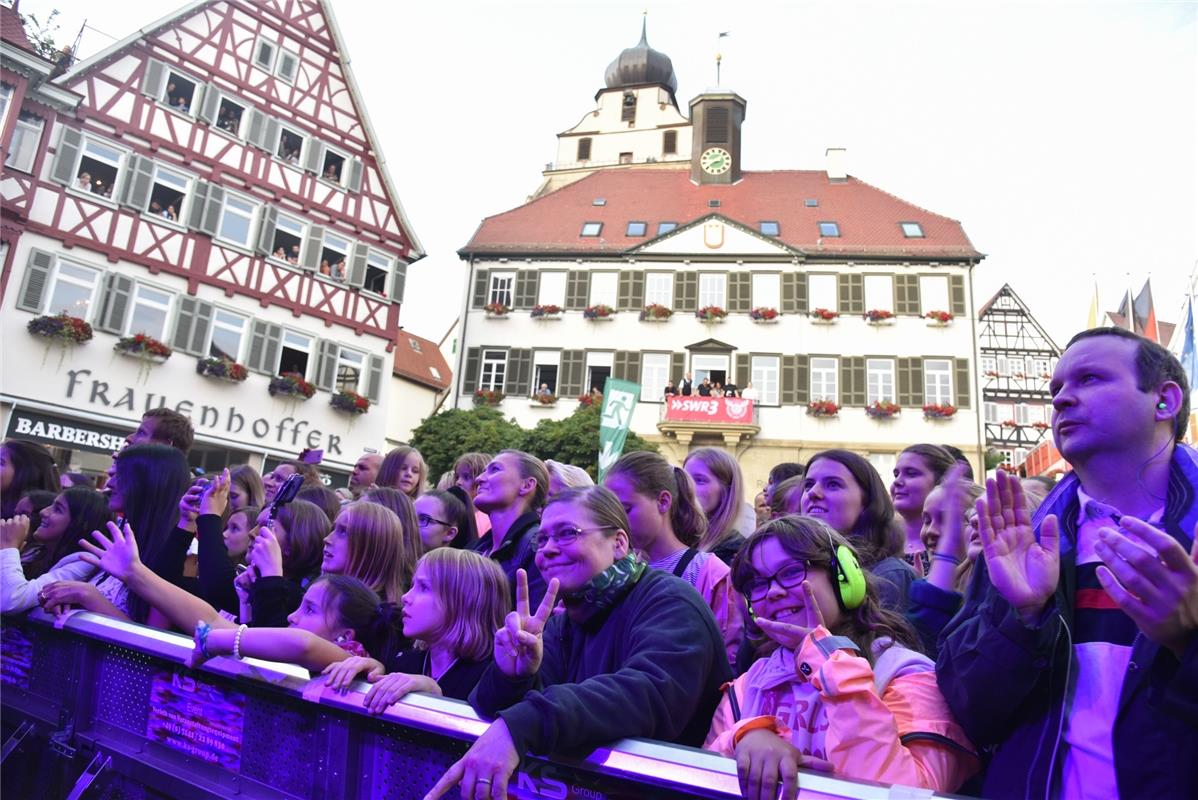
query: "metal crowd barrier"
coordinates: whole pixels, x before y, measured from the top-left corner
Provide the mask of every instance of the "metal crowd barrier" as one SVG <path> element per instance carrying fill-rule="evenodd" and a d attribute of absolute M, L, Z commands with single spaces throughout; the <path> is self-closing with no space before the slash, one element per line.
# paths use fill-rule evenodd
<path fill-rule="evenodd" d="M 487 726 L 465 703 L 424 695 L 412 695 L 377 717 L 361 708 L 367 684 L 358 683 L 345 695 L 327 691 L 301 667 L 251 659 L 215 658 L 196 670 L 184 666 L 193 644 L 187 637 L 79 611 L 57 625 L 52 618 L 37 611 L 25 618 L 5 618 L 0 638 L 0 701 L 3 707 L 2 791 L 6 798 L 283 798 L 401 800 L 421 797 Z M 739 797 L 734 761 L 701 750 L 630 738 L 595 750 L 582 759 L 526 757 L 511 785 L 509 797 L 567 800 L 612 800 Z M 926 791 L 851 782 L 813 773 L 802 773 L 800 797 L 875 800 L 934 796 Z"/>

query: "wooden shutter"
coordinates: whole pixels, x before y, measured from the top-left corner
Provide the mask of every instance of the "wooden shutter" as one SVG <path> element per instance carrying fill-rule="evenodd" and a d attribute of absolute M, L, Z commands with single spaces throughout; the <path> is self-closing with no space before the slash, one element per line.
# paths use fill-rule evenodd
<path fill-rule="evenodd" d="M 157 99 L 163 94 L 167 77 L 167 67 L 163 62 L 152 58 L 147 60 L 143 74 L 141 89 L 142 93 Z"/>
<path fill-rule="evenodd" d="M 273 250 L 273 243 L 276 230 L 278 214 L 277 208 L 266 204 L 263 208 L 261 224 L 259 230 L 257 248 L 258 253 L 269 256 Z"/>
<path fill-rule="evenodd" d="M 645 272 L 638 270 L 628 270 L 619 272 L 618 289 L 618 309 L 624 311 L 640 311 L 644 306 Z"/>
<path fill-rule="evenodd" d="M 798 404 L 799 391 L 798 382 L 799 375 L 797 355 L 783 355 L 781 359 L 780 392 L 780 401 L 782 405 L 794 405 Z"/>
<path fill-rule="evenodd" d="M 897 274 L 894 278 L 894 285 L 895 311 L 896 315 L 906 315 L 921 316 L 921 311 L 919 284 L 919 279 L 917 275 Z"/>
<path fill-rule="evenodd" d="M 751 366 L 750 355 L 747 353 L 738 353 L 736 356 L 736 369 L 733 382 L 743 390 L 751 378 Z"/>
<path fill-rule="evenodd" d="M 186 353 L 201 356 L 207 355 L 205 348 L 214 311 L 213 305 L 190 296 L 182 296 L 179 300 L 174 333 L 171 344 L 174 349 Z M 251 351 L 253 348 L 253 339 L 251 339 Z M 255 327 L 260 323 L 255 322 Z"/>
<path fill-rule="evenodd" d="M 383 382 L 385 360 L 382 356 L 376 355 L 371 355 L 368 360 L 366 388 L 366 395 L 372 404 L 381 402 L 381 393 Z"/>
<path fill-rule="evenodd" d="M 698 273 L 694 271 L 680 271 L 675 274 L 674 289 L 675 296 L 674 311 L 685 312 L 693 312 L 697 310 L 698 294 Z"/>
<path fill-rule="evenodd" d="M 67 186 L 71 185 L 76 177 L 75 171 L 80 151 L 82 147 L 83 136 L 80 130 L 64 126 L 59 142 L 54 159 L 51 176 L 54 181 Z"/>
<path fill-rule="evenodd" d="M 477 389 L 480 369 L 480 348 L 476 347 L 472 347 L 467 349 L 464 371 L 462 377 L 462 393 L 465 395 L 473 395 Z"/>
<path fill-rule="evenodd" d="M 392 299 L 398 302 L 402 302 L 405 293 L 408 264 L 402 261 L 397 261 L 394 266 L 391 281 L 391 291 L 390 295 Z"/>
<path fill-rule="evenodd" d="M 530 386 L 533 351 L 529 349 L 514 348 L 509 350 L 504 385 L 504 394 L 514 396 L 527 396 L 531 394 Z"/>
<path fill-rule="evenodd" d="M 865 407 L 867 397 L 865 357 L 842 357 L 840 361 L 840 394 L 843 405 Z"/>
<path fill-rule="evenodd" d="M 308 171 L 318 175 L 322 175 L 322 166 L 326 147 L 325 143 L 314 137 L 309 136 L 303 162 L 303 168 Z"/>
<path fill-rule="evenodd" d="M 346 186 L 349 191 L 355 193 L 360 192 L 363 174 L 363 162 L 358 157 L 350 158 L 348 178 Z"/>
<path fill-rule="evenodd" d="M 727 312 L 746 313 L 750 310 L 752 301 L 751 292 L 751 274 L 747 272 L 736 272 L 727 274 L 727 289 L 728 305 Z"/>
<path fill-rule="evenodd" d="M 105 277 L 100 306 L 101 311 L 97 319 L 96 328 L 119 335 L 123 333 L 135 283 L 133 279 L 118 273 L 108 273 Z"/>
<path fill-rule="evenodd" d="M 487 303 L 489 284 L 489 270 L 480 269 L 476 271 L 471 306 L 473 308 L 483 308 Z"/>
<path fill-rule="evenodd" d="M 530 309 L 536 304 L 536 300 L 539 278 L 539 272 L 534 269 L 526 269 L 517 271 L 514 284 L 513 301 L 513 308 L 521 309 L 526 308 Z"/>
<path fill-rule="evenodd" d="M 278 325 L 260 320 L 252 320 L 250 343 L 246 366 L 249 370 L 270 375 L 275 373 L 278 361 L 282 335 L 282 328 Z"/>
<path fill-rule="evenodd" d="M 582 394 L 585 368 L 585 350 L 564 350 L 561 354 L 560 381 L 559 396 L 570 397 L 575 397 Z"/>
<path fill-rule="evenodd" d="M 862 275 L 853 273 L 838 274 L 838 312 L 844 314 L 863 314 L 865 310 L 864 305 L 864 284 Z"/>
<path fill-rule="evenodd" d="M 587 308 L 589 293 L 589 272 L 580 270 L 570 270 L 567 277 L 566 308 L 572 310 L 581 310 Z"/>
<path fill-rule="evenodd" d="M 206 181 L 195 180 L 192 187 L 189 211 L 187 222 L 188 227 L 198 230 L 202 222 L 209 194 L 214 185 Z"/>
<path fill-rule="evenodd" d="M 680 385 L 680 382 L 684 379 L 686 367 L 686 358 L 687 354 L 684 352 L 675 352 L 671 354 L 670 373 L 667 379 L 674 380 L 676 388 Z"/>
<path fill-rule="evenodd" d="M 896 363 L 897 375 L 897 404 L 904 408 L 921 408 L 924 402 L 923 381 L 923 370 L 922 359 L 915 357 L 911 358 L 898 358 Z"/>
<path fill-rule="evenodd" d="M 199 227 L 200 231 L 211 236 L 217 236 L 224 207 L 225 191 L 221 186 L 210 184 L 207 201 Z"/>
<path fill-rule="evenodd" d="M 141 212 L 147 209 L 153 186 L 154 163 L 152 159 L 134 154 L 130 156 L 130 169 L 131 175 L 126 179 L 121 199 L 122 203 Z"/>
<path fill-rule="evenodd" d="M 352 286 L 360 287 L 364 285 L 369 247 L 365 242 L 355 242 L 351 248 L 347 281 Z"/>
<path fill-rule="evenodd" d="M 616 379 L 625 380 L 639 383 L 640 376 L 641 356 L 640 351 L 616 351 L 613 357 L 612 377 Z"/>
<path fill-rule="evenodd" d="M 797 404 L 805 406 L 810 400 L 810 360 L 808 355 L 801 354 L 796 356 L 797 360 L 796 366 L 797 376 L 796 380 L 797 394 Z"/>
<path fill-rule="evenodd" d="M 270 150 L 264 142 L 265 130 L 267 126 L 268 117 L 262 112 L 255 108 L 251 108 L 246 111 L 246 117 L 243 129 L 246 140 L 251 144 L 265 150 Z"/>
<path fill-rule="evenodd" d="M 19 309 L 34 313 L 41 313 L 45 294 L 49 280 L 49 275 L 54 263 L 54 255 L 49 252 L 37 249 L 30 249 L 25 273 L 22 277 L 22 282 L 15 307 Z M 47 313 L 56 313 L 55 309 L 49 309 Z"/>
<path fill-rule="evenodd" d="M 262 148 L 269 153 L 273 154 L 277 153 L 280 134 L 281 125 L 280 121 L 270 116 L 266 116 L 262 136 Z"/>
<path fill-rule="evenodd" d="M 963 317 L 966 313 L 966 298 L 964 276 L 954 275 L 950 277 L 950 295 L 951 313 L 956 317 Z"/>
<path fill-rule="evenodd" d="M 782 307 L 778 310 L 783 314 L 792 314 L 799 313 L 798 296 L 798 285 L 800 274 L 791 272 L 781 274 L 780 302 Z"/>
<path fill-rule="evenodd" d="M 210 125 L 217 123 L 219 105 L 221 96 L 220 90 L 214 85 L 208 84 L 205 88 L 203 95 L 203 102 L 199 105 L 198 118 Z"/>
<path fill-rule="evenodd" d="M 953 360 L 955 368 L 954 381 L 956 407 L 960 409 L 971 409 L 972 384 L 969 367 L 969 360 L 965 358 L 958 358 Z"/>
<path fill-rule="evenodd" d="M 803 315 L 809 313 L 809 296 L 808 277 L 806 273 L 795 273 L 795 313 Z"/>
<path fill-rule="evenodd" d="M 319 390 L 333 391 L 336 381 L 336 370 L 340 347 L 337 343 L 329 340 L 322 339 L 317 341 L 317 357 L 314 383 Z"/>
<path fill-rule="evenodd" d="M 320 263 L 323 238 L 326 227 L 310 223 L 304 245 L 302 256 L 300 260 L 300 266 L 310 270 L 316 270 Z"/>

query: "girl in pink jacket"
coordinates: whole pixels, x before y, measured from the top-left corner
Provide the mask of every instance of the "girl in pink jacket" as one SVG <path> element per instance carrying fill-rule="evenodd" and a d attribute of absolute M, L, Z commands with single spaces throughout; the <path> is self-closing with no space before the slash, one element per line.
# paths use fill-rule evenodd
<path fill-rule="evenodd" d="M 698 550 L 698 543 L 706 530 L 706 519 L 696 497 L 693 481 L 684 470 L 671 465 L 659 455 L 644 450 L 623 455 L 605 476 L 604 485 L 620 499 L 629 518 L 632 548 L 643 555 L 650 567 L 669 572 L 693 585 L 715 616 L 731 664 L 735 665 L 744 627 L 743 601 L 733 588 L 729 567 L 714 554 Z"/>
<path fill-rule="evenodd" d="M 818 519 L 793 515 L 767 522 L 746 543 L 733 563 L 733 584 L 751 604 L 750 636 L 763 631 L 775 648 L 729 686 L 714 718 L 704 747 L 736 758 L 744 797 L 774 800 L 781 784 L 783 799 L 796 797 L 798 767 L 821 769 L 846 778 L 955 792 L 980 766 L 974 748 L 951 714 L 937 687 L 933 661 L 918 652 L 916 635 L 902 618 L 882 608 L 871 582 L 848 541 Z"/>

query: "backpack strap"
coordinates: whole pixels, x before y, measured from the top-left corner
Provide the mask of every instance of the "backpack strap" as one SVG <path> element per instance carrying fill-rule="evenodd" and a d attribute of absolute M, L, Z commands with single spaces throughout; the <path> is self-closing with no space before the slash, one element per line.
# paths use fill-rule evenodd
<path fill-rule="evenodd" d="M 695 548 L 688 548 L 675 567 L 672 573 L 675 577 L 682 577 L 686 569 L 694 558 L 698 555 L 699 551 Z"/>
<path fill-rule="evenodd" d="M 736 694 L 735 681 L 728 681 L 720 687 L 725 693 L 729 701 L 730 709 L 732 713 L 734 722 L 740 722 L 742 714 Z"/>

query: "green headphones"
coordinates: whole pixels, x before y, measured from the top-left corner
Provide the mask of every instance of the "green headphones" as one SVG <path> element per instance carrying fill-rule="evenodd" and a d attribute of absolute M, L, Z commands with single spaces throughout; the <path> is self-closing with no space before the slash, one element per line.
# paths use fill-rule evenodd
<path fill-rule="evenodd" d="M 835 546 L 829 528 L 830 572 L 830 579 L 838 601 L 844 610 L 852 610 L 858 608 L 866 600 L 867 586 L 864 572 L 851 548 L 845 545 Z"/>

